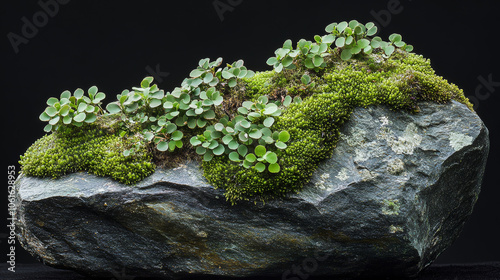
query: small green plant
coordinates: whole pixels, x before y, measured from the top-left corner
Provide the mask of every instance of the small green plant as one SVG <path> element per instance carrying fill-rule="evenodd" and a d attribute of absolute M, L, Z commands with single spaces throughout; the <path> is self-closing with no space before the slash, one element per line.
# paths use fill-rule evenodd
<path fill-rule="evenodd" d="M 267 169 L 265 163 L 268 163 L 267 170 L 272 173 L 278 173 L 280 169 L 278 162 L 278 156 L 275 150 L 284 150 L 288 146 L 284 143 L 289 140 L 289 134 L 285 131 L 278 132 L 271 129 L 275 121 L 275 117 L 281 116 L 282 108 L 289 106 L 292 101 L 291 97 L 287 96 L 282 104 L 270 103 L 266 96 L 260 96 L 256 102 L 248 101 L 244 101 L 237 111 L 240 113 L 231 120 L 227 117 L 222 118 L 219 122 L 212 126 L 208 127 L 204 133 L 191 138 L 190 143 L 196 148 L 196 152 L 203 157 L 204 161 L 210 161 L 216 156 L 226 154 L 233 163 L 240 163 L 243 167 L 248 168 L 254 167 L 260 172 L 264 172 Z M 269 152 L 259 154 L 258 151 L 262 151 L 260 147 L 266 149 L 266 145 L 271 145 Z"/>
<path fill-rule="evenodd" d="M 280 73 L 283 69 L 292 70 L 303 66 L 307 69 L 318 71 L 327 67 L 326 57 L 334 55 L 337 48 L 339 52 L 341 60 L 349 60 L 354 55 L 362 53 L 366 55 L 370 54 L 376 49 L 381 49 L 388 57 L 394 52 L 396 47 L 411 53 L 413 49 L 412 45 L 407 45 L 399 34 L 394 34 L 389 37 L 390 42 L 385 42 L 379 37 L 369 38 L 376 34 L 378 30 L 374 23 L 370 22 L 364 25 L 355 20 L 349 22 L 333 23 L 324 28 L 329 34 L 323 36 L 315 35 L 314 42 L 301 39 L 297 44 L 296 50 L 293 48 L 293 44 L 291 40 L 285 41 L 282 48 L 276 49 L 275 56 L 268 59 L 267 64 L 273 67 L 276 72 Z"/>
<path fill-rule="evenodd" d="M 59 99 L 54 97 L 49 98 L 46 102 L 48 106 L 39 117 L 40 120 L 48 123 L 44 128 L 45 132 L 57 131 L 61 125 L 70 125 L 79 127 L 86 123 L 93 123 L 103 111 L 101 107 L 101 101 L 107 96 L 103 93 L 98 91 L 97 87 L 94 86 L 88 89 L 88 96 L 84 96 L 84 91 L 80 88 L 74 91 L 73 95 L 67 90 L 62 93 Z"/>

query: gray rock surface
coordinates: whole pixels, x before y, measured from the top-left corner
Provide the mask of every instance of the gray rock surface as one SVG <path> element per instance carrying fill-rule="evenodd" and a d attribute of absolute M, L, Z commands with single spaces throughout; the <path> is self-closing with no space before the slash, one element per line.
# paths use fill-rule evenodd
<path fill-rule="evenodd" d="M 310 275 L 335 275 L 344 278 L 386 276 L 414 276 L 431 262 L 457 238 L 478 197 L 489 148 L 488 131 L 478 116 L 460 103 L 443 104 L 421 103 L 421 113 L 414 115 L 391 111 L 384 107 L 357 108 L 342 130 L 342 137 L 332 157 L 321 164 L 310 182 L 300 194 L 270 202 L 263 205 L 243 202 L 233 206 L 226 202 L 222 191 L 214 189 L 204 180 L 198 164 L 190 162 L 170 170 L 158 170 L 144 181 L 133 187 L 122 185 L 108 178 L 96 177 L 83 172 L 68 175 L 56 180 L 21 176 L 16 183 L 18 203 L 18 238 L 27 250 L 48 265 L 72 269 L 88 275 L 116 277 L 120 275 L 174 278 L 198 275 L 232 276 L 239 277 L 262 275 L 278 276 L 284 279 L 305 279 Z"/>

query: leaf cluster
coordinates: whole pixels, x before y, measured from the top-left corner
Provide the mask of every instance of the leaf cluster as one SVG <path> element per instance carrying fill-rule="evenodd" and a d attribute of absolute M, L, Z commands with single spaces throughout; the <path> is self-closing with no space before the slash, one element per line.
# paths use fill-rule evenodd
<path fill-rule="evenodd" d="M 190 142 L 196 149 L 197 154 L 203 156 L 204 161 L 211 161 L 214 156 L 218 156 L 226 154 L 231 161 L 235 163 L 239 163 L 247 169 L 253 167 L 259 172 L 263 172 L 267 169 L 270 173 L 278 173 L 280 170 L 278 159 L 279 150 L 283 150 L 287 148 L 286 142 L 289 140 L 290 136 L 287 131 L 273 131 L 272 127 L 275 122 L 275 118 L 280 116 L 284 107 L 288 107 L 292 102 L 292 98 L 288 95 L 282 104 L 278 102 L 270 102 L 266 96 L 260 96 L 256 102 L 248 101 L 243 101 L 242 106 L 237 109 L 239 114 L 230 120 L 227 116 L 222 118 L 215 124 L 208 127 L 204 133 L 191 138 Z M 300 98 L 295 100 L 299 102 Z"/>
<path fill-rule="evenodd" d="M 106 96 L 103 92 L 98 92 L 98 87 L 92 86 L 88 91 L 88 96 L 85 96 L 83 90 L 79 88 L 75 90 L 73 94 L 67 90 L 62 93 L 59 99 L 54 97 L 49 98 L 46 103 L 48 106 L 39 116 L 40 121 L 49 122 L 44 128 L 45 132 L 57 131 L 61 125 L 70 125 L 80 127 L 85 123 L 91 123 L 95 122 L 97 118 L 103 111 L 101 107 L 102 101 Z"/>
<path fill-rule="evenodd" d="M 294 50 L 292 40 L 286 40 L 282 47 L 275 51 L 275 56 L 268 59 L 267 64 L 273 67 L 278 74 L 285 69 L 292 70 L 299 68 L 303 68 L 318 71 L 327 67 L 327 57 L 340 53 L 341 60 L 350 60 L 354 55 L 363 54 L 367 55 L 378 49 L 382 50 L 387 57 L 391 56 L 397 47 L 408 52 L 412 51 L 413 47 L 402 41 L 402 36 L 398 34 L 392 34 L 389 38 L 389 42 L 385 42 L 378 36 L 372 37 L 379 31 L 374 23 L 370 22 L 365 25 L 355 20 L 349 22 L 333 23 L 324 28 L 328 34 L 323 36 L 316 35 L 313 42 L 301 38 Z"/>

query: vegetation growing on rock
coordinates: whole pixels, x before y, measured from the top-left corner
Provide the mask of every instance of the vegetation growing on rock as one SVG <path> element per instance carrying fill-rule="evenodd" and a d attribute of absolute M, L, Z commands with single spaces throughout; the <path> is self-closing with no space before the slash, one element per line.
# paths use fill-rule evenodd
<path fill-rule="evenodd" d="M 225 190 L 226 198 L 233 203 L 242 200 L 267 200 L 300 191 L 322 160 L 330 156 L 339 138 L 339 130 L 355 108 L 382 104 L 396 110 L 406 110 L 417 114 L 419 101 L 447 102 L 453 99 L 473 107 L 459 88 L 436 75 L 428 60 L 411 52 L 413 47 L 403 42 L 401 35 L 393 34 L 386 43 L 379 37 L 373 37 L 377 28 L 371 23 L 364 25 L 356 21 L 329 24 L 326 36 L 315 36 L 315 41 L 300 40 L 295 46 L 289 39 L 267 62 L 275 70 L 255 73 L 243 66 L 243 60 L 221 68 L 222 58 L 212 62 L 208 59 L 203 59 L 182 85 L 171 92 L 165 92 L 152 83 L 152 77 L 145 78 L 140 87 L 125 91 L 103 111 L 99 105 L 103 97 L 94 87 L 89 90 L 89 97 L 84 97 L 81 90 L 75 91 L 76 99 L 65 91 L 59 100 L 52 98 L 40 119 L 48 122 L 53 133 L 37 141 L 22 158 L 23 171 L 29 175 L 56 177 L 72 171 L 87 170 L 97 175 L 110 176 L 123 183 L 132 184 L 144 178 L 154 170 L 153 162 L 162 166 L 173 158 L 188 154 L 197 154 L 203 163 L 204 174 L 210 183 Z M 64 126 L 71 123 L 77 126 Z"/>

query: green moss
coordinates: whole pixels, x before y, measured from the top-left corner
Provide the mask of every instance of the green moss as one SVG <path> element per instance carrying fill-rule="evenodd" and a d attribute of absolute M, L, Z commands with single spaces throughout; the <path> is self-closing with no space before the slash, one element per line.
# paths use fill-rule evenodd
<path fill-rule="evenodd" d="M 337 143 L 340 129 L 355 108 L 376 105 L 385 105 L 394 110 L 404 110 L 415 113 L 419 111 L 417 101 L 449 102 L 452 98 L 473 108 L 461 90 L 435 74 L 428 60 L 419 55 L 399 51 L 389 59 L 375 54 L 364 60 L 337 61 L 321 75 L 314 75 L 317 87 L 305 90 L 309 95 L 301 104 L 292 104 L 277 120 L 273 129 L 286 130 L 292 135 L 287 149 L 278 154 L 282 170 L 279 174 L 260 173 L 253 169 L 247 169 L 238 165 L 223 157 L 217 158 L 203 164 L 205 177 L 215 186 L 225 189 L 226 198 L 234 203 L 240 200 L 256 199 L 263 201 L 300 191 L 307 182 L 321 161 L 330 157 Z M 247 80 L 247 88 L 249 95 L 255 98 L 278 91 L 290 92 L 300 81 L 290 81 L 288 77 L 294 77 L 294 70 L 286 70 L 279 74 L 259 73 L 252 79 Z M 373 71 L 371 65 L 376 62 L 378 71 Z M 288 83 L 282 83 L 285 78 Z"/>
<path fill-rule="evenodd" d="M 232 118 L 237 114 L 237 109 L 244 100 L 256 100 L 265 94 L 272 101 L 283 101 L 286 96 L 302 97 L 303 103 L 294 103 L 283 109 L 281 116 L 276 116 L 272 131 L 287 131 L 291 136 L 287 149 L 275 151 L 281 168 L 280 173 L 259 172 L 253 167 L 248 169 L 228 159 L 228 152 L 202 164 L 205 176 L 213 186 L 224 189 L 227 200 L 234 203 L 240 200 L 265 201 L 300 191 L 309 180 L 321 161 L 330 157 L 339 139 L 339 130 L 348 119 L 355 108 L 377 105 L 387 106 L 394 110 L 403 110 L 414 113 L 419 112 L 418 101 L 445 103 L 453 99 L 465 104 L 472 110 L 472 105 L 457 86 L 436 75 L 428 59 L 398 49 L 389 59 L 379 52 L 355 57 L 346 61 L 342 60 L 336 51 L 326 58 L 326 68 L 319 70 L 300 68 L 280 72 L 270 71 L 257 73 L 251 78 L 245 78 L 233 88 L 222 87 L 221 91 L 224 96 L 224 101 L 216 112 L 217 119 L 227 115 Z M 138 137 L 130 136 L 124 138 L 116 136 L 121 128 L 115 119 L 103 120 L 80 128 L 65 128 L 43 137 L 30 147 L 21 160 L 23 171 L 28 175 L 43 177 L 56 177 L 72 172 L 83 170 L 102 176 L 110 176 L 116 180 L 128 184 L 136 183 L 154 171 L 153 160 L 161 166 L 165 162 L 178 162 L 169 154 L 156 152 L 152 155 L 148 152 L 153 145 L 142 144 Z M 174 155 L 180 162 L 195 153 L 193 147 L 185 143 L 185 147 Z M 139 134 L 143 128 L 136 122 L 136 126 L 126 123 L 130 135 Z M 131 156 L 124 157 L 122 152 L 133 147 L 138 150 Z M 303 75 L 311 76 L 311 82 L 306 85 L 300 80 Z M 193 137 L 196 131 L 184 134 Z M 215 119 L 208 124 L 214 124 L 219 121 Z"/>
<path fill-rule="evenodd" d="M 82 128 L 70 127 L 45 136 L 35 142 L 21 158 L 22 169 L 25 174 L 31 176 L 56 178 L 65 174 L 84 170 L 100 176 L 109 176 L 118 181 L 127 184 L 132 184 L 141 180 L 153 172 L 155 167 L 151 162 L 152 158 L 147 152 L 145 148 L 132 156 L 126 157 L 121 153 L 134 143 L 135 138 L 125 139 L 105 132 L 93 126 L 88 125 Z"/>

